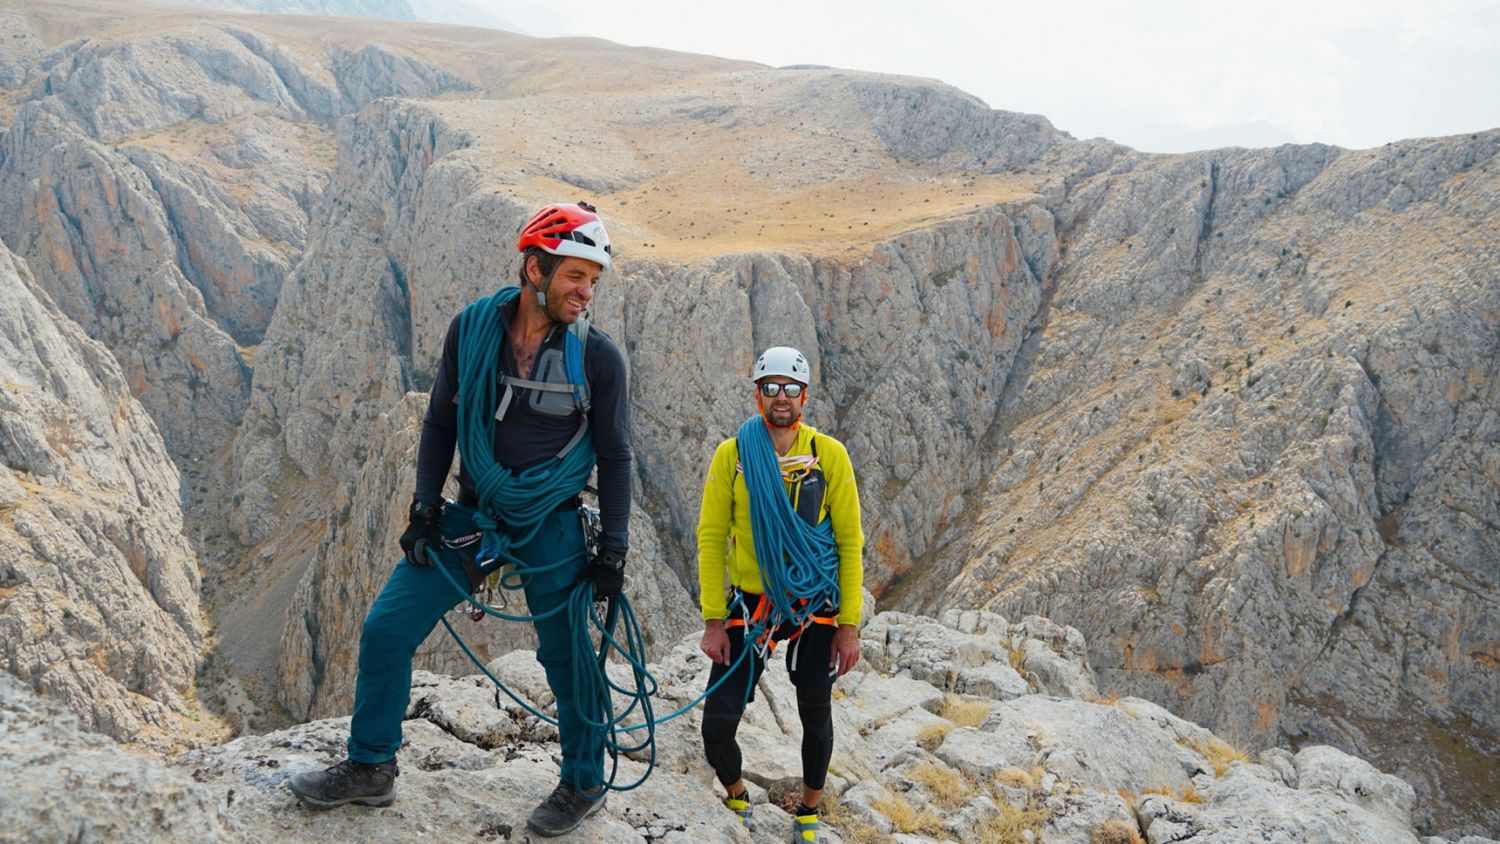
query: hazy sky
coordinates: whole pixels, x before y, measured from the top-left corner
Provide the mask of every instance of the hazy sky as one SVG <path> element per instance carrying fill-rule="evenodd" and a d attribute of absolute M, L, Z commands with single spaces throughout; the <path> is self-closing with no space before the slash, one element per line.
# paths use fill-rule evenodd
<path fill-rule="evenodd" d="M 608 3 L 595 0 L 466 0 L 534 35 L 593 35 L 625 44 L 655 46 L 779 65 L 812 64 L 937 78 L 977 96 L 994 108 L 1040 114 L 1077 138 L 1103 136 L 1146 151 L 1168 152 L 1231 145 L 1257 146 L 1317 141 L 1361 149 L 1408 137 L 1454 134 L 1500 127 L 1500 0 L 1257 0 L 1253 2 L 1178 0 L 1031 0 L 1025 4 L 874 0 L 745 0 L 736 3 L 647 0 Z"/>

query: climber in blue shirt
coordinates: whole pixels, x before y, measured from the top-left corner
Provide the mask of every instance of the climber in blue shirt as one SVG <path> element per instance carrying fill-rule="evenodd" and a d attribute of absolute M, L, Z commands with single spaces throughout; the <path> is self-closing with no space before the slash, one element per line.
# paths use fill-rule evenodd
<path fill-rule="evenodd" d="M 595 599 L 611 598 L 621 590 L 628 539 L 631 463 L 626 365 L 614 341 L 583 318 L 602 272 L 612 264 L 608 235 L 593 208 L 583 203 L 543 207 L 522 229 L 517 246 L 522 255 L 521 284 L 470 304 L 450 325 L 419 443 L 416 487 L 401 545 L 404 554 L 364 621 L 347 759 L 324 770 L 293 776 L 290 789 L 307 805 L 322 809 L 346 803 L 385 807 L 393 802 L 402 724 L 409 703 L 412 655 L 441 617 L 460 602 L 449 578 L 432 566 L 436 561 L 474 588 L 501 563 L 480 552 L 486 531 L 500 538 L 521 576 L 539 642 L 537 654 L 556 700 L 562 756 L 560 783 L 531 814 L 527 827 L 544 837 L 565 833 L 604 806 L 603 731 L 585 722 L 574 695 L 570 657 L 574 635 L 566 611 L 550 612 L 566 602 L 579 578 L 591 580 Z M 573 473 L 547 490 L 548 497 L 518 503 L 506 483 L 551 461 L 573 467 Z M 587 555 L 577 495 L 596 464 L 602 530 L 596 554 Z M 456 447 L 460 456 L 458 500 L 445 502 L 442 495 Z M 465 419 L 493 428 L 491 436 L 464 437 Z M 494 382 L 464 383 L 475 359 Z"/>

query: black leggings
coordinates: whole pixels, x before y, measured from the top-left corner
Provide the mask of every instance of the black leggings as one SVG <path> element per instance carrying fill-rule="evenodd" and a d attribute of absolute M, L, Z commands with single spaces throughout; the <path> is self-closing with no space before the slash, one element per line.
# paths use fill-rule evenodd
<path fill-rule="evenodd" d="M 809 789 L 820 790 L 824 787 L 833 745 L 833 726 L 831 712 L 831 690 L 837 671 L 828 665 L 835 626 L 811 623 L 802 634 L 785 645 L 788 673 L 796 689 L 798 712 L 803 730 L 801 751 L 804 783 Z M 747 702 L 754 700 L 754 688 L 765 668 L 765 661 L 759 648 L 737 663 L 744 649 L 744 627 L 732 627 L 728 632 L 730 643 L 730 666 L 715 664 L 710 671 L 710 687 L 734 667 L 734 672 L 706 699 L 702 725 L 705 754 L 721 783 L 728 787 L 742 777 L 742 756 L 735 736 Z"/>

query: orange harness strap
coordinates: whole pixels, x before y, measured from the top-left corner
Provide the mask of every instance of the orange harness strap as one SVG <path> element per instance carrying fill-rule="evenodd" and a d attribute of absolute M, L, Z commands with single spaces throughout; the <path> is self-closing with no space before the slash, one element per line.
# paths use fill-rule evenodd
<path fill-rule="evenodd" d="M 744 627 L 748 630 L 751 624 L 761 624 L 768 618 L 772 607 L 765 594 L 760 594 L 748 620 L 743 615 L 727 619 L 726 628 Z M 809 617 L 804 623 L 783 640 L 789 642 L 794 640 L 802 634 L 809 624 L 818 624 L 837 627 L 837 616 L 814 616 Z M 780 641 L 772 637 L 775 630 L 767 627 L 756 640 L 755 644 L 766 649 L 768 654 L 774 651 Z M 799 609 L 807 604 L 807 599 L 798 599 L 797 605 Z"/>

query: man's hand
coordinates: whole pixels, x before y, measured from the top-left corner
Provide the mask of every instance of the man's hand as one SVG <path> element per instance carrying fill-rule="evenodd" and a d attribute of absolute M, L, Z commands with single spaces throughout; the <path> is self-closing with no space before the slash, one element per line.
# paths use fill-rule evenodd
<path fill-rule="evenodd" d="M 584 570 L 584 576 L 593 582 L 595 600 L 603 600 L 617 596 L 623 588 L 625 556 L 625 551 L 603 547 Z"/>
<path fill-rule="evenodd" d="M 409 563 L 418 566 L 429 566 L 431 561 L 428 555 L 429 548 L 434 555 L 440 553 L 443 546 L 443 538 L 440 527 L 441 508 L 413 500 L 409 513 L 409 524 L 399 539 L 399 543 Z"/>
<path fill-rule="evenodd" d="M 700 644 L 700 649 L 709 657 L 712 662 L 723 665 L 729 665 L 730 644 L 724 621 L 720 619 L 705 620 L 704 634 Z"/>
<path fill-rule="evenodd" d="M 858 661 L 860 657 L 860 649 L 858 631 L 857 626 L 850 624 L 841 624 L 835 633 L 832 644 L 830 656 L 830 667 L 836 668 L 838 675 L 842 676 L 850 670 Z"/>

